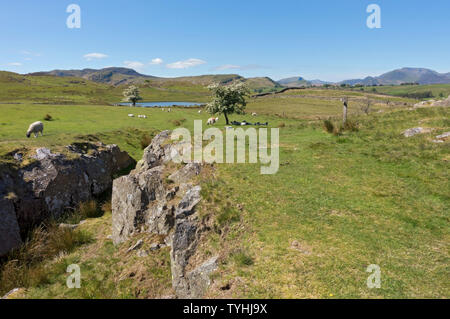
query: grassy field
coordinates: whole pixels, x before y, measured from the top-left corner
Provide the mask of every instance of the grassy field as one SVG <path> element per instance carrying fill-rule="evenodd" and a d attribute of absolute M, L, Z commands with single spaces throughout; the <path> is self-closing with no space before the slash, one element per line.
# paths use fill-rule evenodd
<path fill-rule="evenodd" d="M 211 231 L 203 248 L 205 254 L 219 253 L 221 263 L 208 297 L 276 298 L 387 298 L 450 297 L 449 276 L 449 170 L 450 152 L 449 141 L 439 144 L 430 142 L 434 136 L 450 130 L 450 108 L 408 109 L 414 100 L 390 97 L 390 104 L 385 103 L 384 97 L 358 92 L 313 89 L 293 91 L 251 100 L 247 111 L 259 113 L 257 117 L 233 115 L 231 119 L 263 122 L 268 121 L 271 127 L 280 127 L 280 169 L 276 175 L 259 175 L 260 164 L 228 164 L 216 165 L 215 179 L 201 181 L 205 196 L 203 213 L 211 213 L 210 206 L 218 207 L 213 213 L 220 231 Z M 170 114 L 159 109 L 82 105 L 37 105 L 25 104 L 0 104 L 0 155 L 3 161 L 12 161 L 5 154 L 15 149 L 47 146 L 57 150 L 75 140 L 101 140 L 106 143 L 116 143 L 138 160 L 142 156 L 141 137 L 179 126 L 193 128 L 193 119 L 207 119 L 208 115 L 195 109 L 173 109 Z M 90 219 L 80 228 L 93 236 L 92 241 L 73 251 L 46 262 L 46 279 L 28 289 L 25 298 L 45 298 L 154 297 L 170 293 L 170 276 L 167 249 L 146 258 L 125 257 L 126 245 L 115 247 L 105 238 L 110 232 L 111 214 L 107 211 L 102 217 Z M 350 96 L 350 119 L 359 129 L 335 135 L 326 132 L 322 126 L 324 117 L 338 123 L 342 106 L 338 99 L 343 96 Z M 87 284 L 83 289 L 71 290 L 65 288 L 65 266 L 74 262 L 81 263 Z M 47 113 L 55 120 L 45 121 L 44 137 L 26 139 L 25 132 L 30 122 L 43 119 Z M 381 289 L 368 289 L 366 266 L 377 263 L 381 268 Z M 418 126 L 434 128 L 432 133 L 406 138 L 400 133 L 405 129 Z M 367 96 L 374 101 L 372 111 L 368 116 L 359 109 Z M 146 114 L 148 119 L 128 118 L 127 113 Z M 225 124 L 222 117 L 216 126 L 223 128 Z M 174 90 L 182 91 L 184 87 L 174 85 Z"/>
<path fill-rule="evenodd" d="M 380 93 L 385 94 L 397 96 L 403 96 L 406 94 L 427 92 L 428 91 L 432 92 L 433 97 L 436 98 L 448 97 L 450 94 L 450 84 L 435 84 L 433 85 L 414 85 L 392 86 L 385 86 L 375 87 L 376 91 Z M 364 91 L 369 92 L 373 92 L 373 87 L 363 87 Z"/>

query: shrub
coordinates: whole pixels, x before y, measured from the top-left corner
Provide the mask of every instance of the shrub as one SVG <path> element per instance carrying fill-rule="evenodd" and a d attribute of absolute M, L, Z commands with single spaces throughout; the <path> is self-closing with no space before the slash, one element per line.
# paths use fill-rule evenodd
<path fill-rule="evenodd" d="M 278 128 L 284 128 L 286 126 L 284 122 L 282 122 L 278 124 Z"/>
<path fill-rule="evenodd" d="M 240 215 L 238 211 L 231 204 L 231 202 L 228 202 L 220 208 L 220 212 L 216 219 L 217 223 L 220 227 L 222 227 L 228 224 L 239 221 L 240 219 Z"/>
<path fill-rule="evenodd" d="M 52 121 L 53 119 L 51 115 L 50 114 L 46 114 L 44 118 L 45 121 Z"/>
<path fill-rule="evenodd" d="M 433 96 L 433 95 L 432 91 L 426 91 L 422 92 L 417 92 L 400 94 L 400 96 L 408 98 L 421 99 L 432 98 Z"/>
<path fill-rule="evenodd" d="M 151 143 L 152 139 L 148 134 L 144 134 L 143 136 L 142 134 L 140 141 L 141 149 L 144 149 Z"/>
<path fill-rule="evenodd" d="M 342 129 L 343 130 L 355 132 L 359 130 L 358 123 L 355 121 L 348 119 L 343 126 Z"/>
<path fill-rule="evenodd" d="M 323 121 L 323 125 L 325 129 L 328 133 L 333 133 L 334 131 L 334 124 L 330 121 L 332 120 L 327 119 Z"/>
<path fill-rule="evenodd" d="M 101 208 L 103 212 L 104 213 L 111 212 L 112 210 L 112 208 L 111 201 L 108 201 L 104 203 L 103 204 Z"/>
<path fill-rule="evenodd" d="M 187 120 L 184 118 L 182 119 L 173 120 L 170 122 L 176 126 L 180 126 Z"/>
<path fill-rule="evenodd" d="M 79 204 L 78 209 L 78 214 L 81 218 L 82 219 L 90 218 L 94 218 L 102 216 L 102 211 L 98 209 L 97 201 L 93 200 L 88 200 L 90 201 L 84 202 Z"/>
<path fill-rule="evenodd" d="M 236 264 L 240 266 L 250 266 L 254 264 L 254 262 L 253 258 L 242 251 L 238 251 L 233 254 L 233 258 Z"/>

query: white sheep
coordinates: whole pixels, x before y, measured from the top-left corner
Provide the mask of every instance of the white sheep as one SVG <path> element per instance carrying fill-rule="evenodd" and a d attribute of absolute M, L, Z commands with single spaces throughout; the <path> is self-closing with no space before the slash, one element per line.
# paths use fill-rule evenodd
<path fill-rule="evenodd" d="M 253 116 L 257 116 L 257 113 L 253 112 L 251 115 Z"/>
<path fill-rule="evenodd" d="M 201 114 L 202 110 L 200 110 L 199 109 L 198 114 Z"/>
<path fill-rule="evenodd" d="M 33 133 L 34 133 L 35 138 L 39 136 L 38 135 L 39 131 L 41 134 L 41 136 L 43 136 L 43 132 L 44 126 L 42 122 L 41 121 L 37 121 L 37 122 L 32 123 L 29 127 L 26 134 L 27 138 L 29 138 L 32 132 Z"/>
<path fill-rule="evenodd" d="M 138 115 L 138 118 L 144 118 L 144 119 L 148 117 L 145 115 Z"/>
<path fill-rule="evenodd" d="M 207 125 L 212 125 L 218 121 L 220 119 L 217 117 L 215 118 L 213 117 L 209 118 L 207 121 Z"/>
<path fill-rule="evenodd" d="M 134 117 L 134 114 L 128 114 L 128 117 Z"/>

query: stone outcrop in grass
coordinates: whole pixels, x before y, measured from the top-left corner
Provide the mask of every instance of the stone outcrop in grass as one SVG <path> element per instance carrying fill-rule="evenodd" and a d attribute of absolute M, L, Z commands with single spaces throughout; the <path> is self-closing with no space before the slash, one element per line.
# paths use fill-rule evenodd
<path fill-rule="evenodd" d="M 47 218 L 60 216 L 65 210 L 75 208 L 81 203 L 87 201 L 111 188 L 114 175 L 136 163 L 126 152 L 122 152 L 117 145 L 79 143 L 68 146 L 68 154 L 53 153 L 47 148 L 38 148 L 31 157 L 31 163 L 20 168 L 3 167 L 0 173 L 0 255 L 4 255 L 10 250 L 19 246 L 22 240 L 33 226 L 37 225 Z"/>
<path fill-rule="evenodd" d="M 416 128 L 411 128 L 404 131 L 403 134 L 406 137 L 411 137 L 418 134 L 422 134 L 431 132 L 432 130 L 431 128 L 415 127 Z"/>
<path fill-rule="evenodd" d="M 201 234 L 206 229 L 197 214 L 196 207 L 201 200 L 200 187 L 193 182 L 193 178 L 201 172 L 201 165 L 197 163 L 190 163 L 182 167 L 172 168 L 169 162 L 177 152 L 176 144 L 170 144 L 170 131 L 163 131 L 155 137 L 150 145 L 145 149 L 143 158 L 129 175 L 114 180 L 112 198 L 112 216 L 113 222 L 112 239 L 115 244 L 125 242 L 135 234 L 140 233 L 156 234 L 164 237 L 165 243 L 171 246 L 171 258 L 172 286 L 178 298 L 199 298 L 204 295 L 209 285 L 209 274 L 217 268 L 217 258 L 210 259 L 198 267 L 189 264 L 191 256 L 195 253 L 198 246 Z"/>

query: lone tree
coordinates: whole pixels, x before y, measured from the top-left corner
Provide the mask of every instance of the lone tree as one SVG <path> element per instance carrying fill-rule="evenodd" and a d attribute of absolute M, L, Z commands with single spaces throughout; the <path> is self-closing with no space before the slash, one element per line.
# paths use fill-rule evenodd
<path fill-rule="evenodd" d="M 225 86 L 217 84 L 213 84 L 208 87 L 213 93 L 213 98 L 212 102 L 208 103 L 205 110 L 211 114 L 224 114 L 226 121 L 227 126 L 229 123 L 228 115 L 233 113 L 240 114 L 244 114 L 246 105 L 246 97 L 249 93 L 248 89 L 243 82 L 239 82 L 229 85 Z"/>
<path fill-rule="evenodd" d="M 132 103 L 133 106 L 136 106 L 136 102 L 140 100 L 142 100 L 142 98 L 139 94 L 139 88 L 136 86 L 132 85 L 123 91 L 123 93 L 124 97 L 123 102 L 128 102 Z"/>

